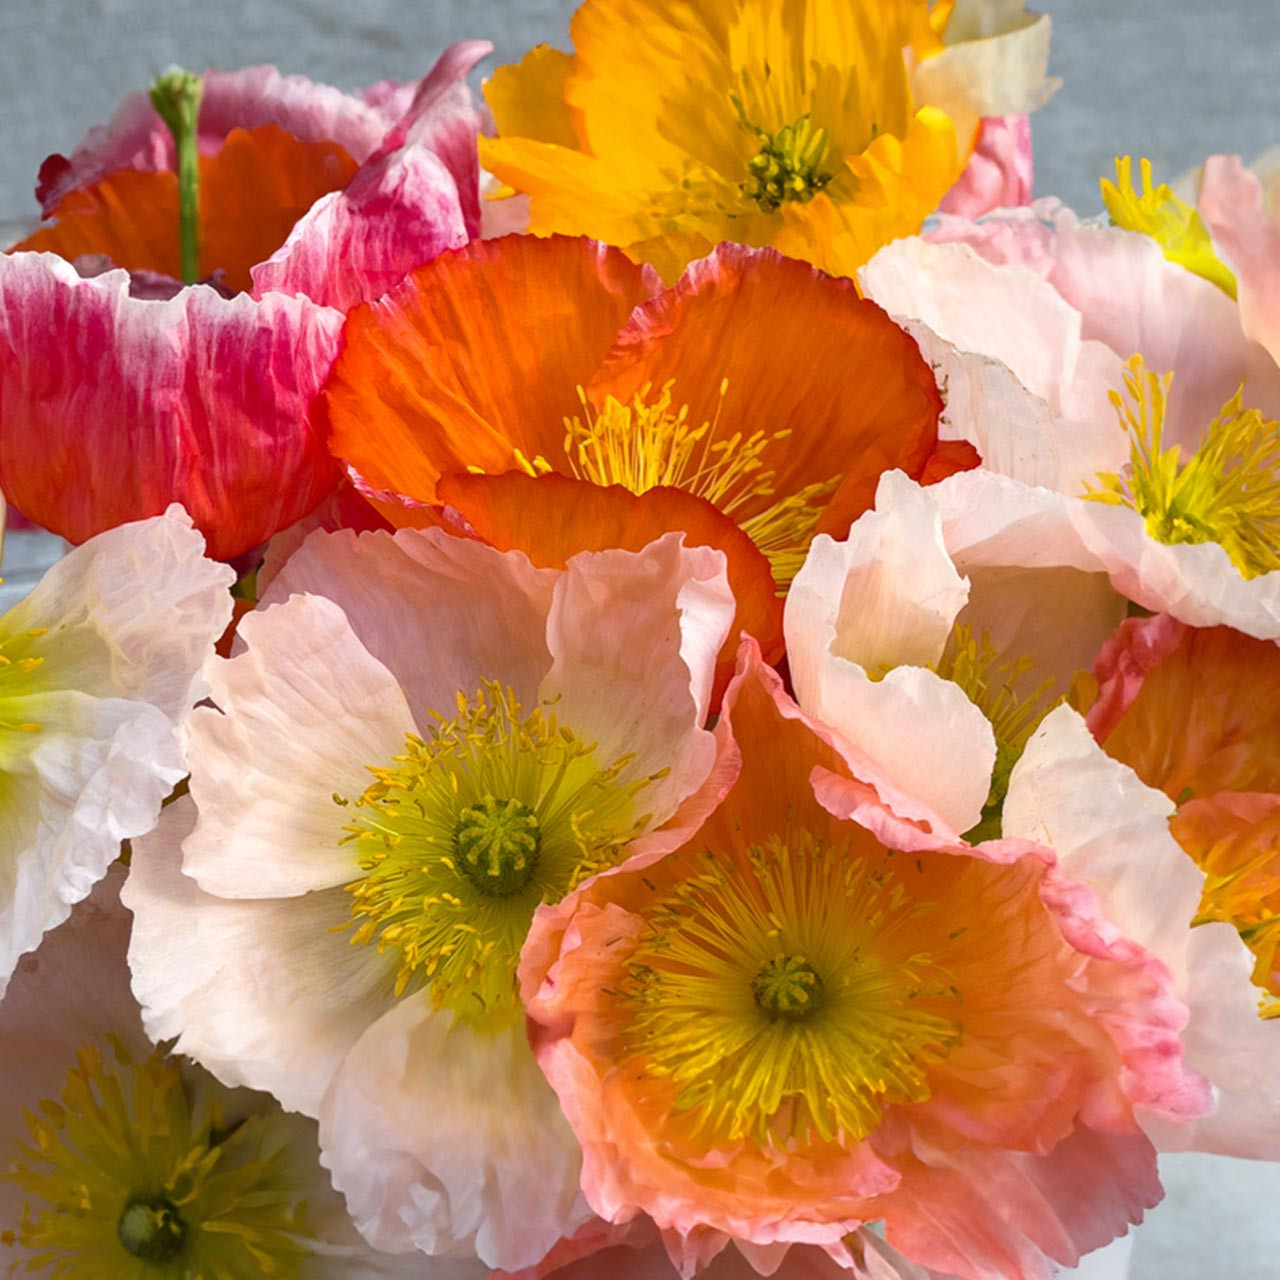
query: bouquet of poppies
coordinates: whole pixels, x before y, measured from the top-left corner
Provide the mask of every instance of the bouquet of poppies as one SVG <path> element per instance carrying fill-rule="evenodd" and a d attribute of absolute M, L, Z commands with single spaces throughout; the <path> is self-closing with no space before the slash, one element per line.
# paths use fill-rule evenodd
<path fill-rule="evenodd" d="M 1031 113 L 1049 97 L 1049 20 L 1014 0 L 583 0 L 568 53 L 542 46 L 467 88 L 490 45 L 452 45 L 422 80 L 346 93 L 271 69 L 166 73 L 39 174 L 40 227 L 0 257 L 0 476 L 12 529 L 35 524 L 75 544 L 0 624 L 0 1273 L 68 1280 L 751 1280 L 1045 1280 L 1127 1233 L 1160 1198 L 1158 1150 L 1280 1159 L 1280 434 L 1280 168 L 1216 156 L 1174 189 L 1122 156 L 1097 221 L 1031 196 Z"/>

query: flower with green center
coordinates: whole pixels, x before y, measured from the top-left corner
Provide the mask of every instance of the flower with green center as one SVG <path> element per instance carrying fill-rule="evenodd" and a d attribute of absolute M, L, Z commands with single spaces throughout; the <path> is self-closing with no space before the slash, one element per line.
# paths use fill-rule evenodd
<path fill-rule="evenodd" d="M 433 1003 L 486 1026 L 522 1018 L 515 979 L 520 950 L 537 906 L 558 900 L 584 878 L 615 865 L 629 841 L 648 827 L 652 817 L 638 808 L 644 791 L 666 773 L 623 781 L 632 759 L 624 755 L 602 768 L 593 743 L 584 742 L 544 704 L 525 711 L 511 688 L 487 681 L 472 697 L 458 696 L 456 717 L 440 718 L 425 739 L 412 734 L 391 766 L 371 768 L 374 779 L 353 807 L 347 835 L 364 875 L 351 883 L 354 943 L 372 943 L 397 957 L 396 994 L 428 986 Z"/>
<path fill-rule="evenodd" d="M 177 506 L 168 514 L 114 529 L 89 540 L 52 567 L 28 597 L 0 617 L 0 861 L 0 996 L 20 956 L 36 948 L 45 932 L 58 925 L 106 872 L 124 840 L 141 835 L 154 824 L 164 799 L 185 772 L 175 731 L 204 690 L 199 671 L 230 618 L 232 571 L 205 558 L 203 540 Z"/>
<path fill-rule="evenodd" d="M 318 1160 L 315 1123 L 282 1111 L 269 1097 L 228 1089 L 191 1061 L 148 1043 L 131 993 L 126 956 L 131 923 L 118 898 L 125 868 L 117 866 L 18 969 L 0 1012 L 0 1273 L 56 1280 L 240 1280 L 409 1280 L 421 1267 L 376 1256 L 360 1240 Z"/>
<path fill-rule="evenodd" d="M 747 639 L 722 712 L 727 777 L 717 803 L 678 850 L 637 859 L 586 883 L 536 918 L 521 976 L 535 1052 L 583 1146 L 582 1190 L 595 1211 L 613 1222 L 648 1213 L 678 1264 L 706 1263 L 731 1240 L 747 1246 L 817 1245 L 856 1271 L 855 1232 L 873 1221 L 913 1263 L 972 1279 L 997 1274 L 1028 1280 L 1051 1271 L 1042 1248 L 1063 1264 L 1119 1229 L 1115 1217 L 1079 1218 L 1078 1177 L 1088 1178 L 1109 1215 L 1138 1178 L 1145 1190 L 1124 1212 L 1140 1217 L 1140 1200 L 1157 1193 L 1154 1150 L 1139 1129 L 1134 1106 L 1203 1107 L 1204 1093 L 1179 1065 L 1178 1025 L 1167 1015 L 1168 974 L 1137 947 L 1098 928 L 1089 897 L 1056 876 L 1052 854 L 1028 841 L 967 848 L 886 806 L 909 803 L 825 726 L 805 717 Z M 1010 1182 L 1038 1188 L 1031 1207 L 1007 1199 Z M 1111 1144 L 1142 1166 L 1097 1158 Z M 1106 1096 L 1108 1110 L 1096 1121 L 1085 1101 Z"/>
<path fill-rule="evenodd" d="M 391 1253 L 476 1254 L 493 1270 L 527 1268 L 591 1217 L 578 1192 L 579 1150 L 528 1047 L 516 978 L 535 914 L 642 848 L 662 848 L 681 838 L 687 801 L 710 775 L 715 737 L 705 729 L 716 659 L 735 609 L 721 554 L 668 535 L 640 550 L 575 555 L 563 570 L 535 569 L 525 557 L 435 529 L 373 534 L 314 534 L 290 557 L 237 632 L 244 651 L 209 668 L 213 706 L 196 712 L 189 727 L 190 797 L 170 807 L 157 835 L 136 845 L 126 900 L 136 916 L 133 964 L 150 1027 L 224 1078 L 271 1091 L 289 1108 L 318 1117 L 326 1163 L 368 1240 Z"/>

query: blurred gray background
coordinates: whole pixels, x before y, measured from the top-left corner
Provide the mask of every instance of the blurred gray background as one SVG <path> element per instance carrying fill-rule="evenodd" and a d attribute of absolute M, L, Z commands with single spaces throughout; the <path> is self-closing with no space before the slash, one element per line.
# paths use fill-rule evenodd
<path fill-rule="evenodd" d="M 123 0 L 0 0 L 0 223 L 34 216 L 33 186 L 40 161 L 52 151 L 70 152 L 89 125 L 107 119 L 120 97 L 171 64 L 231 67 L 266 62 L 347 88 L 383 79 L 409 80 L 425 72 L 444 43 L 463 37 L 489 37 L 497 47 L 494 63 L 515 59 L 530 45 L 544 40 L 566 47 L 568 18 L 577 0 Z M 1055 16 L 1053 71 L 1066 82 L 1058 97 L 1035 118 L 1038 194 L 1058 194 L 1085 214 L 1099 210 L 1098 177 L 1110 173 L 1115 154 L 1149 155 L 1160 178 L 1171 178 L 1215 152 L 1237 152 L 1249 157 L 1280 141 L 1280 3 L 1269 0 L 1037 0 Z M 1280 1280 L 1280 1168 L 1205 1157 L 1178 1157 L 1163 1163 L 1168 1196 L 1137 1235 L 1131 1280 Z"/>

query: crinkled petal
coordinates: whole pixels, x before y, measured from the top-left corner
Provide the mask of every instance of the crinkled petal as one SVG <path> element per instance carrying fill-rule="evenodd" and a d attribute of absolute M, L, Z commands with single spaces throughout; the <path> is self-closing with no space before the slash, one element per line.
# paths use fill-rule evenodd
<path fill-rule="evenodd" d="M 601 763 L 633 755 L 624 775 L 629 779 L 653 778 L 637 799 L 656 826 L 664 823 L 708 777 L 716 756 L 713 735 L 705 729 L 717 659 L 735 612 L 722 553 L 709 548 L 685 548 L 682 534 L 668 533 L 639 552 L 609 551 L 575 556 L 558 582 L 546 629 L 553 662 L 541 689 L 544 698 L 555 701 L 558 718 L 583 739 L 597 742 Z"/>
<path fill-rule="evenodd" d="M 393 1252 L 420 1251 L 445 1258 L 476 1255 L 494 1269 L 516 1270 L 537 1263 L 563 1235 L 570 1235 L 593 1217 L 578 1189 L 580 1158 L 577 1143 L 530 1051 L 522 1026 L 497 1033 L 474 1029 L 414 998 L 383 1015 L 353 1047 L 326 1098 L 321 1115 L 322 1156 L 360 1231 L 377 1248 Z"/>
<path fill-rule="evenodd" d="M 294 298 L 224 298 L 211 288 L 193 285 L 165 303 L 130 298 L 128 274 L 116 270 L 87 280 L 54 255 L 24 253 L 0 258 L 0 480 L 9 499 L 35 521 L 77 543 L 116 525 L 162 512 L 175 500 L 185 505 L 216 558 L 232 558 L 313 509 L 338 480 L 338 470 L 308 412 L 332 361 L 341 325 L 341 314 Z"/>
<path fill-rule="evenodd" d="M 943 200 L 941 207 L 943 212 L 961 217 L 976 218 L 999 208 L 1023 205 L 1030 203 L 1034 178 L 1034 163 L 1030 117 L 1022 114 L 984 116 L 980 123 L 978 137 L 963 175 Z"/>
<path fill-rule="evenodd" d="M 394 966 L 374 948 L 348 946 L 338 932 L 350 921 L 349 896 L 339 888 L 288 899 L 224 899 L 204 893 L 181 869 L 181 846 L 195 825 L 195 804 L 186 797 L 168 807 L 154 833 L 134 843 L 131 870 L 121 898 L 135 917 L 128 958 L 148 1033 L 157 1041 L 175 1039 L 176 1050 L 193 1058 L 228 1085 L 245 1085 L 272 1093 L 285 1108 L 316 1116 L 325 1092 L 352 1047 L 372 1022 L 394 1003 Z"/>
<path fill-rule="evenodd" d="M 358 799 L 373 779 L 368 769 L 384 765 L 404 750 L 406 735 L 417 730 L 403 692 L 391 674 L 361 644 L 339 606 L 321 596 L 294 595 L 283 603 L 248 614 L 238 627 L 244 650 L 231 660 L 219 660 L 208 668 L 213 705 L 196 709 L 187 723 L 186 746 L 191 772 L 190 791 L 199 812 L 195 830 L 184 842 L 182 868 L 207 893 L 230 898 L 284 898 L 345 885 L 358 876 L 357 858 L 342 840 L 351 818 L 346 805 Z"/>
<path fill-rule="evenodd" d="M 264 606 L 303 592 L 326 597 L 339 605 L 363 647 L 390 671 L 403 690 L 419 730 L 429 726 L 431 711 L 455 715 L 458 694 L 473 696 L 484 681 L 497 680 L 510 687 L 522 703 L 530 706 L 551 663 L 545 624 L 558 574 L 552 569 L 535 569 L 520 552 L 504 552 L 439 530 L 404 530 L 394 533 L 313 533 L 279 571 L 262 599 Z"/>

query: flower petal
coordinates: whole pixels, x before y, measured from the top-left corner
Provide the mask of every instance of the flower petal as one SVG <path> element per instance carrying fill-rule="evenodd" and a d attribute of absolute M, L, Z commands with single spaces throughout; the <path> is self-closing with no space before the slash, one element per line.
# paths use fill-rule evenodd
<path fill-rule="evenodd" d="M 176 500 L 187 508 L 216 558 L 227 559 L 249 549 L 311 510 L 337 482 L 338 471 L 307 411 L 332 361 L 341 322 L 339 313 L 282 297 L 225 299 L 210 288 L 195 285 L 165 303 L 129 298 L 127 273 L 114 271 L 88 280 L 52 254 L 0 255 L 0 480 L 9 499 L 35 521 L 77 543 L 121 523 L 160 513 Z"/>

